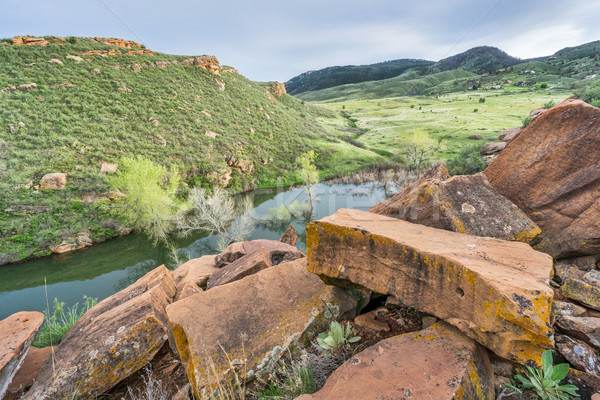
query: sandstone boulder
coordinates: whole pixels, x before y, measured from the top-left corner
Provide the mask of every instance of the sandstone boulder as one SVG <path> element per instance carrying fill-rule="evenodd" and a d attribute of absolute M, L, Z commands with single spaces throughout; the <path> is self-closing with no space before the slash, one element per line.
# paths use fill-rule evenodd
<path fill-rule="evenodd" d="M 209 277 L 207 285 L 208 289 L 235 281 L 258 272 L 264 269 L 286 262 L 292 261 L 299 258 L 304 258 L 305 254 L 295 248 L 283 250 L 276 248 L 268 250 L 261 246 L 259 249 L 245 255 L 224 267 L 223 267 Z"/>
<path fill-rule="evenodd" d="M 41 189 L 46 190 L 58 190 L 62 189 L 66 186 L 67 176 L 65 173 L 50 173 L 43 176 L 39 182 Z"/>
<path fill-rule="evenodd" d="M 74 55 L 67 55 L 66 57 L 67 59 L 75 61 L 77 63 L 79 63 L 85 60 L 82 57 Z"/>
<path fill-rule="evenodd" d="M 47 62 L 51 64 L 64 65 L 64 64 L 60 59 L 54 58 L 52 59 L 51 59 Z"/>
<path fill-rule="evenodd" d="M 322 389 L 315 394 L 299 396 L 296 400 L 312 400 L 385 399 L 486 400 L 495 399 L 493 370 L 486 350 L 451 326 L 441 322 L 421 331 L 397 336 L 382 341 L 353 356 L 330 376 Z"/>
<path fill-rule="evenodd" d="M 507 143 L 514 139 L 521 132 L 522 128 L 516 127 L 514 128 L 510 128 L 503 131 L 499 136 L 499 140 L 500 140 Z"/>
<path fill-rule="evenodd" d="M 64 398 L 76 388 L 79 398 L 93 398 L 101 394 L 146 365 L 168 339 L 169 329 L 165 312 L 165 308 L 172 300 L 176 293 L 175 285 L 169 272 L 163 265 L 149 272 L 129 287 L 100 302 L 89 310 L 66 334 L 57 348 L 53 360 L 46 361 L 35 383 L 26 395 L 26 399 Z"/>
<path fill-rule="evenodd" d="M 189 260 L 171 272 L 171 274 L 176 285 L 177 293 L 175 297 L 175 301 L 188 297 L 194 294 L 202 292 L 206 287 L 209 276 L 220 270 L 216 266 L 216 256 L 212 255 L 207 255 L 199 258 Z"/>
<path fill-rule="evenodd" d="M 303 344 L 317 333 L 325 330 L 332 318 L 350 318 L 354 316 L 359 305 L 363 298 L 361 293 L 324 285 L 320 279 L 306 270 L 306 259 L 303 258 L 261 271 L 244 279 L 185 298 L 168 306 L 167 312 L 178 350 L 194 395 L 199 398 L 210 395 L 219 381 L 230 379 L 235 365 L 241 368 L 238 372 L 241 380 L 273 371 L 274 364 L 287 348 Z"/>
<path fill-rule="evenodd" d="M 441 229 L 478 236 L 484 236 L 529 243 L 540 233 L 540 229 L 514 204 L 499 194 L 491 187 L 483 174 L 448 177 L 447 172 L 443 166 L 439 166 L 391 198 L 372 207 L 370 212 L 388 216 Z"/>
<path fill-rule="evenodd" d="M 331 216 L 307 225 L 308 269 L 332 284 L 352 287 L 357 285 L 377 293 L 391 294 L 408 306 L 442 319 L 457 327 L 466 334 L 504 358 L 524 364 L 539 364 L 544 350 L 552 347 L 551 308 L 553 291 L 547 284 L 552 267 L 552 257 L 535 251 L 527 244 L 465 235 L 432 228 L 362 211 L 341 209 Z"/>
<path fill-rule="evenodd" d="M 284 83 L 276 82 L 274 82 L 274 83 L 266 88 L 270 91 L 269 92 L 278 97 L 279 97 L 287 93 Z"/>
<path fill-rule="evenodd" d="M 2 398 L 7 390 L 14 376 L 17 372 L 28 352 L 31 344 L 44 319 L 44 315 L 39 312 L 27 312 L 25 311 L 16 313 L 0 321 L 0 398 Z"/>
<path fill-rule="evenodd" d="M 581 255 L 600 254 L 600 109 L 577 100 L 567 100 L 548 110 L 531 122 L 484 171 L 491 185 L 501 194 L 513 202 L 533 219 L 542 230 L 542 242 L 535 247 L 558 258 L 571 257 Z"/>
<path fill-rule="evenodd" d="M 555 317 L 566 316 L 586 316 L 586 309 L 573 303 L 562 301 L 554 301 L 552 305 L 552 312 Z"/>
<path fill-rule="evenodd" d="M 490 155 L 501 152 L 506 147 L 507 143 L 500 141 L 502 142 L 497 142 L 489 143 L 485 144 L 481 152 L 484 155 Z"/>
<path fill-rule="evenodd" d="M 274 256 L 273 264 L 277 264 L 285 261 L 289 261 L 297 259 L 301 253 L 297 248 L 288 244 L 278 241 L 262 239 L 232 243 L 221 253 L 216 258 L 216 265 L 219 269 L 233 262 L 246 255 L 254 252 L 262 248 Z"/>

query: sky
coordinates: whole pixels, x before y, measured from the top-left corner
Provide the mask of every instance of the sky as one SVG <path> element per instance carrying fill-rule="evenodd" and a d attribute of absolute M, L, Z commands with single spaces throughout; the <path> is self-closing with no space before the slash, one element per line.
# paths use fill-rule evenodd
<path fill-rule="evenodd" d="M 171 54 L 198 55 L 215 55 L 223 65 L 233 66 L 249 79 L 261 81 L 286 81 L 300 73 L 335 65 L 366 64 L 401 58 L 418 58 L 436 61 L 480 45 L 497 46 L 514 57 L 527 58 L 549 55 L 564 47 L 573 46 L 600 39 L 600 0 L 371 0 L 367 1 L 343 0 L 169 0 L 3 0 L 0 15 L 0 38 L 7 38 L 19 35 L 58 36 L 117 37 L 138 41 L 153 50 Z"/>

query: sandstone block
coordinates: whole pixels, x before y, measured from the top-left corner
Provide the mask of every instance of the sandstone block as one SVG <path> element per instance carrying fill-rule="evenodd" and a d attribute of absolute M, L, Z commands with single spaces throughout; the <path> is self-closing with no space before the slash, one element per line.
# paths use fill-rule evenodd
<path fill-rule="evenodd" d="M 56 349 L 54 358 L 45 362 L 38 378 L 24 398 L 29 399 L 64 398 L 76 389 L 78 398 L 95 398 L 143 367 L 154 357 L 160 348 L 168 340 L 169 328 L 164 308 L 172 301 L 176 291 L 174 282 L 168 270 L 162 266 L 149 272 L 129 287 L 100 302 L 89 310 L 69 331 Z"/>
<path fill-rule="evenodd" d="M 13 378 L 17 372 L 28 352 L 31 344 L 44 319 L 44 315 L 39 312 L 29 312 L 25 311 L 16 313 L 0 321 L 0 399 L 4 396 Z"/>
<path fill-rule="evenodd" d="M 41 189 L 46 190 L 58 190 L 62 189 L 66 186 L 67 176 L 65 173 L 50 173 L 43 176 L 39 182 Z"/>
<path fill-rule="evenodd" d="M 308 269 L 329 283 L 345 286 L 366 288 L 374 292 L 392 295 L 408 306 L 443 319 L 500 356 L 524 364 L 539 365 L 543 351 L 553 346 L 551 318 L 552 289 L 547 284 L 552 267 L 552 259 L 548 255 L 535 251 L 527 244 L 472 236 L 436 229 L 362 211 L 341 209 L 331 216 L 309 224 L 307 228 Z"/>
<path fill-rule="evenodd" d="M 231 361 L 239 367 L 240 378 L 245 379 L 271 372 L 274 364 L 287 348 L 303 345 L 316 334 L 325 330 L 332 318 L 352 318 L 363 299 L 362 293 L 325 285 L 320 279 L 306 270 L 306 257 L 266 269 L 243 279 L 196 294 L 169 305 L 167 312 L 178 350 L 194 395 L 198 397 L 211 394 L 218 382 L 231 379 Z"/>
<path fill-rule="evenodd" d="M 298 258 L 299 253 L 303 255 L 297 248 L 288 244 L 272 240 L 259 239 L 254 241 L 237 242 L 230 245 L 221 253 L 216 257 L 216 267 L 221 268 L 228 264 L 229 264 L 246 255 L 262 248 L 266 251 L 274 254 L 278 254 L 279 263 L 281 262 L 294 260 Z M 276 265 L 278 262 L 274 262 Z"/>
<path fill-rule="evenodd" d="M 202 257 L 190 260 L 180 266 L 173 271 L 171 273 L 177 289 L 177 293 L 175 297 L 175 301 L 188 297 L 194 294 L 199 293 L 206 287 L 209 276 L 220 270 L 216 266 L 216 255 L 207 255 Z"/>
<path fill-rule="evenodd" d="M 357 354 L 351 358 L 331 375 L 321 390 L 314 394 L 299 396 L 297 400 L 391 399 L 482 400 L 495 398 L 493 372 L 491 364 L 486 350 L 451 326 L 441 322 L 421 331 L 397 336 L 382 341 Z"/>
<path fill-rule="evenodd" d="M 600 288 L 590 285 L 590 284 L 580 280 L 570 278 L 566 280 L 561 288 L 561 293 L 563 296 L 581 303 L 596 310 L 600 310 Z"/>

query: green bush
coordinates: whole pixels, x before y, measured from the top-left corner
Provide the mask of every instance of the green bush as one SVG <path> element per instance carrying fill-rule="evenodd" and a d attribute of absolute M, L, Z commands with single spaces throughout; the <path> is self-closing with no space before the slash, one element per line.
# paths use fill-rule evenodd
<path fill-rule="evenodd" d="M 350 337 L 351 333 L 350 325 L 349 321 L 345 329 L 338 321 L 332 321 L 330 325 L 328 333 L 320 333 L 317 338 L 317 343 L 323 350 L 332 352 L 334 350 L 346 344 L 353 343 L 358 341 L 362 338 L 359 336 Z"/>
<path fill-rule="evenodd" d="M 446 162 L 446 167 L 451 175 L 471 175 L 482 171 L 487 167 L 481 155 L 481 145 L 474 144 L 462 148 L 458 154 Z"/>
<path fill-rule="evenodd" d="M 522 128 L 523 128 L 527 127 L 534 118 L 535 117 L 526 116 L 522 121 Z"/>
<path fill-rule="evenodd" d="M 311 394 L 315 392 L 314 374 L 312 365 L 304 366 L 298 366 L 284 367 L 279 371 L 279 375 L 283 375 L 283 379 L 270 383 L 268 388 L 258 394 L 258 398 L 272 400 L 291 400 L 303 394 Z"/>
<path fill-rule="evenodd" d="M 60 302 L 55 298 L 53 302 L 53 308 L 51 313 L 47 309 L 44 323 L 38 332 L 33 342 L 33 346 L 40 348 L 50 346 L 55 346 L 59 344 L 63 337 L 72 326 L 91 308 L 97 304 L 97 299 L 84 296 L 84 303 L 82 311 L 78 312 L 78 302 L 70 308 L 65 308 L 65 302 Z"/>

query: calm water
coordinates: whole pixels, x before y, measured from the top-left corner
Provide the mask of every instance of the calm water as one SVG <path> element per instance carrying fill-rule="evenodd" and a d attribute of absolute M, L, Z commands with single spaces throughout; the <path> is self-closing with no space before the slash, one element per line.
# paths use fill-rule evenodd
<path fill-rule="evenodd" d="M 69 306 L 82 301 L 84 295 L 101 300 L 124 288 L 155 267 L 165 263 L 171 269 L 177 267 L 170 252 L 162 246 L 154 246 L 142 235 L 136 234 L 95 245 L 88 249 L 69 254 L 55 255 L 24 263 L 0 266 L 0 320 L 16 312 L 26 310 L 44 311 L 55 297 Z M 297 229 L 299 238 L 297 246 L 305 252 L 305 226 L 309 219 L 319 219 L 329 215 L 341 208 L 350 208 L 364 210 L 385 199 L 384 189 L 373 183 L 359 185 L 335 184 L 318 184 L 313 186 L 313 198 L 316 199 L 312 217 L 295 219 L 290 222 Z M 302 203 L 307 199 L 306 190 L 301 187 L 284 189 L 262 189 L 250 193 L 254 206 L 254 215 L 259 219 L 268 216 L 270 208 L 280 207 L 284 203 L 287 207 L 295 201 Z M 219 252 L 216 248 L 217 237 L 198 234 L 184 239 L 175 239 L 178 255 L 181 261 Z M 259 223 L 248 239 L 269 239 L 278 240 L 288 225 L 275 226 Z"/>

